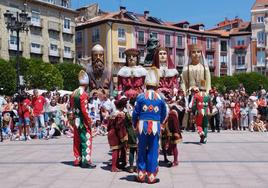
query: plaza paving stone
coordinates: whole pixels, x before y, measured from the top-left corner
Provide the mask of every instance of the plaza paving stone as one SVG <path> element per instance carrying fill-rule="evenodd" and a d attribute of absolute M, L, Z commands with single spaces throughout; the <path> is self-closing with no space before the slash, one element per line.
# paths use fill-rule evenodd
<path fill-rule="evenodd" d="M 183 142 L 178 145 L 180 162 L 178 167 L 170 168 L 160 167 L 158 177 L 160 181 L 159 183 L 152 185 L 138 183 L 134 181 L 136 175 L 125 172 L 111 173 L 110 168 L 107 164 L 110 158 L 108 142 L 106 137 L 100 136 L 95 137 L 93 143 L 93 160 L 97 165 L 97 169 L 84 169 L 72 166 L 72 139 L 62 136 L 60 139 L 23 141 L 5 141 L 0 144 L 0 188 L 32 188 L 77 188 L 81 187 L 90 188 L 131 188 L 158 187 L 171 188 L 175 187 L 196 188 L 202 187 L 207 188 L 253 187 L 268 188 L 268 133 L 257 133 L 230 131 L 223 131 L 220 133 L 209 133 L 208 138 L 208 143 L 205 145 L 198 144 L 199 139 L 197 133 L 193 133 L 189 132 L 183 133 Z M 159 160 L 163 160 L 162 154 Z M 172 160 L 171 155 L 168 159 Z"/>

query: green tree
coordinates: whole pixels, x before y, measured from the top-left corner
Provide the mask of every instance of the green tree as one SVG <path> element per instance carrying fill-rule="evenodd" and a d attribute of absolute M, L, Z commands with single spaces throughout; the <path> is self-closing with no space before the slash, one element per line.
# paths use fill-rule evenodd
<path fill-rule="evenodd" d="M 59 71 L 54 65 L 47 63 L 46 63 L 41 60 L 35 59 L 31 59 L 29 62 L 29 66 L 25 74 L 25 80 L 29 88 L 37 88 L 50 90 L 54 87 L 58 87 L 60 89 L 64 88 L 63 87 L 63 79 Z"/>
<path fill-rule="evenodd" d="M 0 59 L 0 88 L 3 88 L 3 94 L 9 95 L 13 95 L 16 91 L 16 71 L 10 63 L 2 59 Z"/>
<path fill-rule="evenodd" d="M 78 79 L 78 75 L 81 70 L 84 68 L 80 66 L 81 65 L 70 63 L 61 63 L 56 65 L 57 68 L 60 72 L 63 78 L 63 88 L 66 90 L 72 91 L 73 90 L 79 85 Z"/>
<path fill-rule="evenodd" d="M 260 85 L 262 85 L 267 91 L 268 87 L 268 78 L 263 75 L 260 74 L 256 72 L 253 72 L 249 73 L 243 73 L 235 75 L 235 76 L 239 81 L 241 84 L 242 82 L 245 88 L 247 93 L 251 94 L 253 92 L 258 90 Z"/>

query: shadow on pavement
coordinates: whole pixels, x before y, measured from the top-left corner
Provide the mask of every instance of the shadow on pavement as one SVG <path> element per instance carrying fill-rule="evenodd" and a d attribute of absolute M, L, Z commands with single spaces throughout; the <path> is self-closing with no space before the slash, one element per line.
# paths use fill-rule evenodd
<path fill-rule="evenodd" d="M 73 164 L 73 161 L 62 161 L 61 163 L 65 165 L 71 166 L 75 166 Z"/>
<path fill-rule="evenodd" d="M 183 144 L 189 144 L 202 145 L 200 142 L 183 142 Z"/>
<path fill-rule="evenodd" d="M 120 178 L 120 180 L 125 180 L 131 182 L 137 182 L 136 179 L 136 175 L 128 175 L 128 176 Z"/>

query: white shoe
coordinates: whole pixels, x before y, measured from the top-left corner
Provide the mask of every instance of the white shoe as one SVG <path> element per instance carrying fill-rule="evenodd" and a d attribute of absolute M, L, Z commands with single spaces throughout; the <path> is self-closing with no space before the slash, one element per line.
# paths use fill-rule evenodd
<path fill-rule="evenodd" d="M 28 134 L 27 139 L 28 140 L 32 140 L 30 136 Z"/>
<path fill-rule="evenodd" d="M 20 136 L 19 139 L 21 141 L 25 140 L 25 137 L 24 136 Z"/>

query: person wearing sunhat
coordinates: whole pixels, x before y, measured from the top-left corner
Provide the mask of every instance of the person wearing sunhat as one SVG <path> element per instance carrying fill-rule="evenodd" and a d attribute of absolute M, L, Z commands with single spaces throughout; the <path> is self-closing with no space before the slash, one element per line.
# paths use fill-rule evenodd
<path fill-rule="evenodd" d="M 200 88 L 196 87 L 194 88 L 195 94 L 194 96 L 192 110 L 194 111 L 195 117 L 196 126 L 198 131 L 198 133 L 200 136 L 200 143 L 204 143 L 204 145 L 207 141 L 208 123 L 208 115 L 211 108 L 210 98 L 208 94 L 207 96 L 205 85 L 205 84 L 203 81 Z"/>
<path fill-rule="evenodd" d="M 129 49 L 128 49 L 124 52 L 126 55 L 126 65 L 121 68 L 118 73 L 118 91 L 123 91 L 128 98 L 134 98 L 144 90 L 144 84 L 146 73 L 147 72 L 145 68 L 140 65 L 139 64 L 139 59 L 140 51 L 136 49 L 132 48 Z"/>
<path fill-rule="evenodd" d="M 146 181 L 146 175 L 147 177 L 147 183 L 152 184 L 157 182 L 156 176 L 158 171 L 158 160 L 159 140 L 161 129 L 161 125 L 165 119 L 167 111 L 166 104 L 164 100 L 156 91 L 158 87 L 159 81 L 159 73 L 157 68 L 153 66 L 148 71 L 145 79 L 146 91 L 138 96 L 136 102 L 132 116 L 132 121 L 134 126 L 137 130 L 138 144 L 137 171 L 137 181 L 142 183 Z"/>
<path fill-rule="evenodd" d="M 91 155 L 92 151 L 92 132 L 91 127 L 92 121 L 89 115 L 88 108 L 88 103 L 89 97 L 86 91 L 89 83 L 89 78 L 86 72 L 82 70 L 79 73 L 78 77 L 80 86 L 72 93 L 70 100 L 70 104 L 71 108 L 74 113 L 74 135 L 73 150 L 75 159 L 74 162 L 74 166 L 79 166 L 79 165 L 83 168 L 94 168 L 97 166 L 96 165 L 92 163 Z"/>

